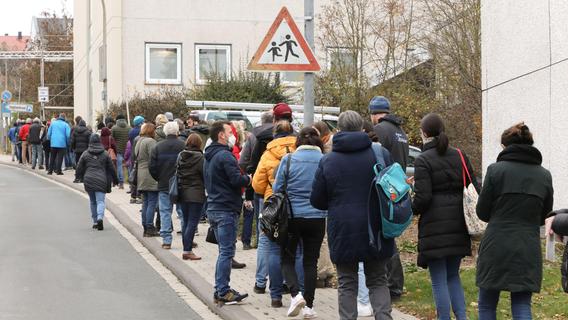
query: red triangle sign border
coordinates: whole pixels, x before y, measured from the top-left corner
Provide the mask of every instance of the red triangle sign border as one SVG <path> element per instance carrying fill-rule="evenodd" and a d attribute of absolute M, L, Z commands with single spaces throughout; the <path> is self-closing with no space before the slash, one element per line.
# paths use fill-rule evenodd
<path fill-rule="evenodd" d="M 289 12 L 285 5 L 280 11 L 253 57 L 247 69 L 253 71 L 283 71 L 312 72 L 319 71 L 320 67 L 313 53 Z M 284 20 L 286 21 L 304 54 L 309 63 L 310 64 L 273 64 L 259 63 L 260 59 L 267 48 L 270 41 Z"/>

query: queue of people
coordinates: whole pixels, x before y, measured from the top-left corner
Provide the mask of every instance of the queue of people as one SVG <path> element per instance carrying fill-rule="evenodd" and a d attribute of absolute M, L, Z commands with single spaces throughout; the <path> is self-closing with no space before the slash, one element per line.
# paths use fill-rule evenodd
<path fill-rule="evenodd" d="M 144 237 L 161 237 L 163 250 L 171 249 L 173 239 L 172 214 L 175 210 L 181 221 L 182 259 L 197 263 L 203 258 L 196 252 L 194 238 L 199 222 L 206 218 L 219 249 L 215 271 L 214 302 L 221 304 L 241 303 L 249 295 L 230 286 L 231 268 L 246 267 L 235 260 L 240 215 L 244 214 L 241 238 L 244 251 L 256 248 L 256 274 L 250 285 L 256 295 L 270 292 L 270 305 L 275 308 L 284 307 L 283 295 L 290 292 L 287 317 L 317 318 L 316 290 L 319 271 L 332 263 L 337 273 L 339 319 L 352 319 L 369 315 L 377 319 L 391 319 L 392 303 L 403 295 L 404 274 L 395 239 L 381 235 L 376 242 L 370 241 L 370 230 L 381 230 L 381 203 L 373 188 L 378 147 L 386 168 L 397 163 L 404 171 L 408 163 L 408 139 L 401 119 L 394 115 L 388 98 L 376 96 L 369 103 L 370 122 L 353 110 L 339 114 L 337 129 L 333 133 L 323 121 L 297 131 L 292 126 L 292 110 L 286 103 L 279 103 L 261 116 L 261 125 L 246 133 L 241 122 L 220 121 L 205 125 L 191 115 L 185 123 L 168 112 L 148 121 L 142 116 L 135 117 L 131 129 L 124 116 L 118 116 L 113 127 L 101 126 L 94 134 L 80 118 L 72 129 L 63 114 L 44 125 L 37 119 L 15 123 L 9 134 L 14 146 L 13 158 L 47 167 L 48 173 L 62 174 L 62 162 L 68 147 L 74 151 L 76 165 L 75 182 L 82 182 L 89 196 L 93 229 L 103 230 L 105 194 L 117 185 L 121 190 L 128 175 L 132 202 L 141 204 L 141 222 Z M 449 141 L 442 116 L 432 113 L 423 117 L 418 128 L 422 139 L 422 152 L 415 160 L 415 174 L 406 181 L 412 186 L 412 211 L 418 220 L 418 266 L 428 269 L 438 319 L 467 319 L 465 294 L 459 274 L 462 258 L 472 255 L 472 242 L 464 211 L 464 189 L 471 184 L 478 193 L 477 217 L 488 224 L 478 251 L 476 284 L 479 288 L 478 309 L 479 319 L 496 319 L 496 309 L 501 290 L 510 292 L 513 319 L 531 319 L 531 296 L 542 288 L 542 267 L 539 228 L 546 223 L 548 233 L 568 234 L 568 214 L 562 210 L 553 212 L 552 174 L 542 166 L 542 157 L 527 126 L 521 123 L 506 129 L 501 136 L 502 151 L 480 184 L 465 152 Z M 275 193 L 286 195 L 291 207 L 284 241 L 273 242 L 260 228 L 264 203 Z M 49 142 L 50 152 L 45 152 L 45 141 Z M 256 244 L 251 241 L 254 228 Z"/>

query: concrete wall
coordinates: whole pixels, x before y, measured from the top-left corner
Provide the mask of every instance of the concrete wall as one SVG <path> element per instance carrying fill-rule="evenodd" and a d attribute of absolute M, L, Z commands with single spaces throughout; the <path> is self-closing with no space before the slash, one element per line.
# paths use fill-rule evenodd
<path fill-rule="evenodd" d="M 482 0 L 482 77 L 483 99 L 483 164 L 484 168 L 493 163 L 501 150 L 500 143 L 500 136 L 503 130 L 520 121 L 524 121 L 534 133 L 535 145 L 543 154 L 543 166 L 551 170 L 556 191 L 555 208 L 568 207 L 568 199 L 562 196 L 562 190 L 568 190 L 568 163 L 565 158 L 568 153 L 568 131 L 564 129 L 568 119 L 568 29 L 564 23 L 568 18 L 568 2 L 563 0 L 523 1 L 506 0 L 500 1 Z"/>

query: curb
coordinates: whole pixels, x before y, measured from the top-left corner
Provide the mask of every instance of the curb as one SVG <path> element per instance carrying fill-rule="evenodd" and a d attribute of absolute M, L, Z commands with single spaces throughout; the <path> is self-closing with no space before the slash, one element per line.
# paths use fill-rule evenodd
<path fill-rule="evenodd" d="M 227 320 L 258 319 L 238 305 L 219 307 L 214 303 L 212 298 L 214 292 L 212 286 L 202 277 L 188 267 L 185 263 L 166 250 L 162 249 L 160 244 L 150 238 L 143 237 L 141 228 L 138 224 L 134 222 L 122 208 L 107 197 L 106 202 L 106 209 L 110 211 L 120 223 L 122 225 L 168 269 L 200 300 L 214 313 Z M 86 193 L 81 184 L 77 184 L 61 179 L 56 178 L 56 176 L 48 176 L 45 171 L 36 171 L 26 167 L 0 160 L 0 164 L 20 169 L 29 173 L 37 175 L 55 181 L 82 193 Z"/>

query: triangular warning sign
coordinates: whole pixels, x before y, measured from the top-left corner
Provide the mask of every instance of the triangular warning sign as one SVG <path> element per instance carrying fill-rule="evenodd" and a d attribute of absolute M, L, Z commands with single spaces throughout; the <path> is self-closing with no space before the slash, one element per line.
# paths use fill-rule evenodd
<path fill-rule="evenodd" d="M 248 70 L 271 71 L 298 71 L 302 72 L 309 71 L 319 71 L 320 67 L 314 55 L 290 14 L 287 8 L 283 7 L 276 18 L 248 66 Z"/>

